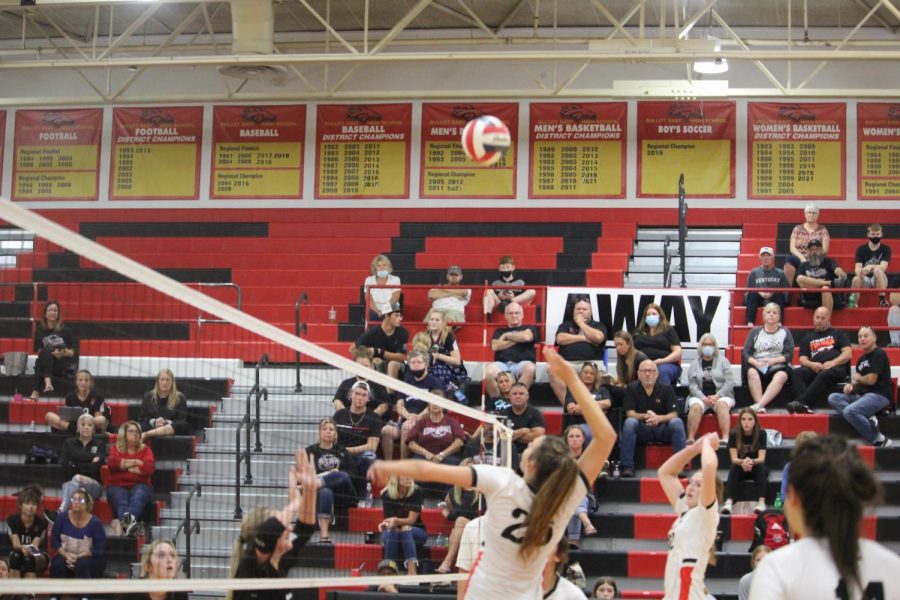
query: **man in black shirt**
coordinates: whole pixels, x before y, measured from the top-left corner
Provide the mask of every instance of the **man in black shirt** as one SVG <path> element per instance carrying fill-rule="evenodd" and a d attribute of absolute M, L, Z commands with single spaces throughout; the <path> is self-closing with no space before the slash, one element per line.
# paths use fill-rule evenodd
<path fill-rule="evenodd" d="M 863 326 L 858 333 L 858 340 L 863 353 L 858 360 L 850 383 L 845 384 L 842 393 L 832 393 L 828 398 L 829 405 L 846 419 L 867 442 L 877 447 L 888 447 L 892 445 L 892 441 L 879 431 L 877 419 L 875 415 L 889 407 L 894 394 L 890 362 L 886 352 L 878 347 L 874 330 L 868 326 Z"/>
<path fill-rule="evenodd" d="M 659 372 L 656 364 L 651 360 L 645 360 L 638 367 L 638 381 L 633 382 L 627 386 L 623 409 L 626 417 L 621 436 L 621 477 L 634 477 L 634 457 L 635 447 L 638 442 L 655 442 L 672 443 L 674 454 L 685 448 L 686 436 L 683 422 L 677 417 L 675 393 L 672 387 L 658 382 Z"/>
<path fill-rule="evenodd" d="M 801 263 L 797 269 L 796 282 L 800 288 L 819 288 L 829 290 L 833 288 L 845 288 L 847 283 L 847 273 L 837 265 L 835 261 L 825 256 L 821 240 L 814 238 L 809 241 L 807 248 L 807 260 Z M 801 306 L 812 309 L 822 306 L 832 309 L 840 309 L 845 307 L 846 301 L 845 294 L 828 291 L 819 293 L 800 293 Z"/>
<path fill-rule="evenodd" d="M 789 413 L 810 413 L 809 404 L 817 399 L 825 396 L 833 386 L 846 380 L 849 375 L 849 367 L 852 351 L 849 339 L 844 332 L 831 327 L 831 310 L 823 306 L 816 309 L 814 313 L 814 330 L 806 335 L 800 344 L 799 366 L 793 372 L 793 384 L 798 396 L 785 407 Z"/>
<path fill-rule="evenodd" d="M 370 397 L 367 407 L 384 420 L 388 418 L 389 397 L 386 389 L 381 385 L 367 380 L 359 376 L 354 376 L 342 381 L 335 392 L 333 400 L 333 405 L 336 411 L 345 408 L 349 401 L 351 388 L 356 382 L 361 381 L 368 383 Z M 354 361 L 358 364 L 367 368 L 372 368 L 369 352 L 358 349 L 354 354 Z"/>
<path fill-rule="evenodd" d="M 585 362 L 603 362 L 607 335 L 606 327 L 601 323 L 592 319 L 592 313 L 589 299 L 583 297 L 576 300 L 572 310 L 572 319 L 562 322 L 556 331 L 555 342 L 559 349 L 559 355 L 577 369 Z M 551 374 L 549 378 L 551 388 L 561 404 L 565 405 L 566 393 L 566 386 L 561 379 Z"/>
<path fill-rule="evenodd" d="M 369 398 L 369 383 L 362 381 L 354 383 L 350 391 L 350 407 L 341 409 L 334 413 L 333 418 L 337 431 L 339 444 L 345 447 L 356 460 L 356 475 L 353 480 L 358 497 L 365 491 L 366 476 L 370 465 L 374 462 L 382 425 L 380 419 L 371 411 L 366 408 Z"/>
<path fill-rule="evenodd" d="M 376 369 L 382 370 L 392 377 L 400 378 L 400 371 L 407 357 L 407 347 L 409 340 L 409 332 L 400 325 L 403 317 L 401 305 L 397 304 L 392 304 L 387 312 L 382 313 L 382 324 L 373 326 L 364 332 L 350 347 L 351 354 L 362 348 L 372 349 L 373 355 L 373 364 Z"/>
<path fill-rule="evenodd" d="M 529 388 L 534 380 L 536 367 L 535 363 L 536 357 L 535 343 L 540 337 L 539 329 L 530 325 L 523 325 L 524 313 L 522 306 L 515 302 L 511 302 L 507 305 L 504 313 L 507 321 L 507 326 L 499 328 L 494 332 L 491 343 L 495 362 L 488 365 L 485 372 L 485 384 L 488 397 L 497 398 L 500 394 L 496 382 L 496 376 L 501 372 L 512 372 L 517 378 L 518 382 Z"/>
<path fill-rule="evenodd" d="M 532 440 L 545 434 L 545 424 L 543 415 L 539 409 L 529 405 L 529 392 L 527 387 L 521 383 L 515 383 L 510 392 L 510 407 L 504 411 L 504 415 L 509 420 L 512 431 L 512 438 L 513 444 L 518 452 L 522 454 Z"/>
<path fill-rule="evenodd" d="M 851 288 L 874 288 L 885 290 L 888 284 L 886 273 L 891 259 L 892 252 L 890 247 L 882 243 L 883 230 L 881 225 L 876 223 L 868 226 L 867 231 L 868 242 L 858 247 L 855 256 L 855 276 L 852 281 Z M 883 291 L 879 296 L 881 308 L 886 308 L 890 306 Z M 858 303 L 855 297 L 852 305 Z"/>

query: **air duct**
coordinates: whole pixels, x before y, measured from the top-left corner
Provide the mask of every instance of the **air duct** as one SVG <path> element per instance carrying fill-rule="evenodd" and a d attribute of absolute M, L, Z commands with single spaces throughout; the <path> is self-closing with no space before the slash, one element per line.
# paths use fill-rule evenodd
<path fill-rule="evenodd" d="M 274 11 L 273 0 L 230 0 L 232 16 L 232 53 L 237 56 L 260 55 L 272 55 L 274 50 Z M 220 67 L 219 72 L 224 75 L 242 79 L 272 79 L 284 76 L 287 70 L 280 65 L 253 64 L 255 65 L 233 65 Z"/>

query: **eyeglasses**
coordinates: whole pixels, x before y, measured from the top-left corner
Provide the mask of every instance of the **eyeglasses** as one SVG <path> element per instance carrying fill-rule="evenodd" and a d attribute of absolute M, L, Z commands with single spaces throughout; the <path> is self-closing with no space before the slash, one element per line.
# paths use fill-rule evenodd
<path fill-rule="evenodd" d="M 84 497 L 80 496 L 75 496 L 77 497 L 73 497 L 70 499 L 70 503 L 78 504 L 82 504 L 87 502 L 87 501 Z"/>

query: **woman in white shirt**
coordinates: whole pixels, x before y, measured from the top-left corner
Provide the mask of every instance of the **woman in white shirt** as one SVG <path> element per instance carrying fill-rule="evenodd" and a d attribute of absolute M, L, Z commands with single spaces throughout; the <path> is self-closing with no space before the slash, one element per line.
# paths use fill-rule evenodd
<path fill-rule="evenodd" d="M 371 275 L 364 280 L 364 292 L 370 321 L 380 321 L 386 306 L 398 303 L 401 295 L 401 289 L 383 288 L 371 288 L 371 286 L 392 285 L 402 285 L 399 277 L 392 274 L 393 267 L 389 258 L 383 254 L 379 254 L 372 259 L 370 266 Z"/>

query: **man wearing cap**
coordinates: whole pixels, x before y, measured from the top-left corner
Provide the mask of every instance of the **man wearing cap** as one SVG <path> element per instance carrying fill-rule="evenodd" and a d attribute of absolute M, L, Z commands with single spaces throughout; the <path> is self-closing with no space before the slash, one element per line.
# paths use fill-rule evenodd
<path fill-rule="evenodd" d="M 344 408 L 349 404 L 351 387 L 360 380 L 369 384 L 369 399 L 368 408 L 385 421 L 389 416 L 390 398 L 385 387 L 357 375 L 344 380 L 339 385 L 333 396 L 333 406 L 336 411 Z M 358 349 L 353 355 L 354 361 L 361 366 L 368 368 L 372 368 L 371 354 L 369 350 Z"/>
<path fill-rule="evenodd" d="M 432 301 L 432 308 L 443 313 L 445 322 L 450 323 L 465 323 L 465 309 L 471 298 L 471 289 L 456 287 L 461 283 L 463 276 L 460 266 L 453 265 L 449 267 L 446 274 L 447 282 L 443 287 L 429 289 L 428 299 Z"/>
<path fill-rule="evenodd" d="M 355 489 L 358 495 L 365 491 L 366 475 L 369 467 L 375 459 L 382 426 L 380 419 L 375 413 L 367 409 L 370 395 L 370 383 L 363 381 L 357 381 L 352 385 L 349 395 L 350 406 L 336 411 L 332 417 L 335 424 L 338 436 L 338 444 L 346 448 L 351 455 L 356 459 L 356 475 L 353 479 Z"/>
<path fill-rule="evenodd" d="M 785 274 L 782 270 L 774 266 L 775 261 L 774 252 L 771 247 L 765 246 L 760 248 L 759 255 L 761 266 L 750 271 L 746 284 L 746 288 L 790 288 Z M 746 314 L 746 322 L 748 326 L 754 326 L 759 306 L 772 302 L 778 304 L 782 314 L 787 303 L 787 293 L 783 292 L 748 291 L 745 296 Z"/>
<path fill-rule="evenodd" d="M 807 248 L 807 258 L 797 269 L 796 284 L 802 288 L 817 288 L 825 290 L 846 287 L 848 277 L 846 272 L 838 266 L 836 262 L 825 255 L 821 240 L 814 238 L 809 241 Z M 806 308 L 813 309 L 823 306 L 831 310 L 844 308 L 846 301 L 845 294 L 824 291 L 820 293 L 801 293 L 800 298 L 801 305 Z"/>
<path fill-rule="evenodd" d="M 379 576 L 396 576 L 400 574 L 398 565 L 393 559 L 384 559 L 378 563 L 376 571 Z M 400 593 L 396 585 L 397 584 L 387 583 L 369 586 L 369 591 L 389 593 Z"/>
<path fill-rule="evenodd" d="M 394 303 L 386 306 L 382 315 L 382 323 L 371 327 L 362 334 L 350 347 L 351 355 L 361 348 L 367 348 L 372 350 L 374 368 L 385 372 L 395 378 L 399 378 L 400 371 L 407 358 L 407 347 L 409 340 L 409 332 L 400 325 L 403 319 L 401 304 Z"/>

